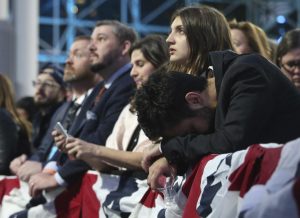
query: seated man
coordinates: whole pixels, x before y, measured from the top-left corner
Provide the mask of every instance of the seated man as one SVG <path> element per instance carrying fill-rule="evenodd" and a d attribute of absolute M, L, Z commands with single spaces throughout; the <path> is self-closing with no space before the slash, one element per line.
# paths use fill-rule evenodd
<path fill-rule="evenodd" d="M 165 117 L 161 116 L 161 118 L 166 120 L 165 122 L 161 121 L 162 127 L 162 133 L 157 134 L 157 138 L 162 137 L 168 138 L 178 135 L 183 135 L 190 131 L 198 133 L 204 133 L 211 129 L 211 119 L 213 116 L 213 112 L 208 109 L 201 106 L 202 100 L 206 93 L 207 84 L 205 79 L 182 73 L 175 72 L 167 73 L 164 70 L 153 74 L 150 78 L 148 84 L 161 86 L 163 83 L 163 86 L 157 94 L 162 97 L 167 97 L 168 101 L 167 102 L 172 105 L 174 113 L 170 114 Z M 87 162 L 93 167 L 102 171 L 106 171 L 108 170 L 107 166 L 116 166 L 120 168 L 126 168 L 132 170 L 141 169 L 140 161 L 142 157 L 141 150 L 133 150 L 137 152 L 131 152 L 123 150 L 117 151 L 116 147 L 122 145 L 126 148 L 126 145 L 118 142 L 113 142 L 115 132 L 123 132 L 123 130 L 118 128 L 125 125 L 120 125 L 125 114 L 128 114 L 128 107 L 126 107 L 121 115 L 112 135 L 108 140 L 109 145 L 112 148 L 107 148 L 83 141 L 84 140 L 78 139 L 70 138 L 66 147 L 70 155 Z M 138 142 L 140 148 L 150 142 L 145 136 L 141 135 Z M 132 134 L 132 128 L 126 127 L 126 134 Z M 176 93 L 176 97 L 169 95 L 169 94 L 175 91 Z M 154 107 L 150 105 L 149 110 Z M 121 188 L 116 191 L 121 192 Z M 186 81 L 187 82 L 182 84 L 182 81 Z M 147 90 L 151 92 L 151 89 Z M 131 159 L 133 161 L 127 161 Z"/>
<path fill-rule="evenodd" d="M 65 96 L 65 85 L 63 79 L 63 70 L 53 65 L 48 65 L 42 68 L 36 78 L 36 81 L 32 82 L 35 88 L 34 101 L 36 107 L 38 111 L 34 116 L 33 120 L 33 124 L 32 143 L 33 147 L 38 150 L 38 148 L 42 143 L 44 139 L 48 139 L 47 136 L 47 131 L 50 126 L 51 119 L 59 107 L 64 102 Z M 28 172 L 39 171 L 41 170 L 41 165 L 37 165 L 30 160 L 33 160 L 35 155 L 32 156 L 28 159 L 27 155 L 23 154 L 13 160 L 10 164 L 10 169 L 12 173 L 17 175 L 20 179 L 24 180 L 28 180 Z"/>
<path fill-rule="evenodd" d="M 55 131 L 54 134 L 57 146 L 71 155 L 88 163 L 95 169 L 101 172 L 105 172 L 117 169 L 114 167 L 125 168 L 129 170 L 142 170 L 140 163 L 142 157 L 141 152 L 151 144 L 151 141 L 145 136 L 138 123 L 134 103 L 132 100 L 122 111 L 115 125 L 112 133 L 106 141 L 105 146 L 101 146 L 84 141 L 77 138 L 68 137 L 67 144 L 65 146 L 65 139 L 63 135 L 59 134 Z M 131 57 L 131 62 L 133 66 L 131 73 L 131 77 L 135 80 L 137 89 L 141 87 L 143 83 L 147 81 L 149 76 L 153 73 L 168 60 L 168 52 L 167 45 L 163 37 L 156 35 L 150 35 L 135 43 L 134 43 L 130 51 Z M 164 68 L 160 69 L 161 73 L 165 72 Z"/>
<path fill-rule="evenodd" d="M 61 106 L 65 99 L 65 88 L 66 84 L 63 78 L 64 74 L 63 69 L 51 64 L 47 64 L 47 65 L 43 67 L 33 84 L 36 90 L 35 92 L 34 99 L 35 104 L 38 108 L 38 112 L 35 116 L 33 120 L 33 138 L 32 144 L 36 150 L 40 145 L 49 128 L 51 119 L 54 114 L 60 106 Z M 50 76 L 54 79 L 54 83 L 48 80 L 45 81 L 44 78 L 47 78 L 46 75 Z"/>
<path fill-rule="evenodd" d="M 185 187 L 184 194 L 189 193 L 195 198 L 188 199 L 194 204 L 190 207 L 183 203 L 184 195 L 180 195 L 181 205 L 191 214 L 196 214 L 195 216 L 201 216 L 213 215 L 222 213 L 222 209 L 227 208 L 226 213 L 223 211 L 222 217 L 236 217 L 227 215 L 233 214 L 237 215 L 237 206 L 242 194 L 251 186 L 258 183 L 263 184 L 269 177 L 274 170 L 280 157 L 281 146 L 276 144 L 264 145 L 265 147 L 257 144 L 251 146 L 247 149 L 230 154 L 216 155 L 208 155 L 203 158 L 195 168 L 197 175 L 193 174 L 189 179 L 193 178 L 192 182 L 186 182 L 184 186 L 193 185 L 190 190 Z M 167 141 L 168 137 L 173 137 L 177 135 L 193 134 L 202 133 L 204 124 L 212 124 L 207 126 L 213 127 L 212 123 L 213 117 L 212 111 L 204 106 L 209 104 L 200 94 L 205 97 L 206 90 L 198 93 L 199 99 L 188 99 L 196 93 L 183 92 L 183 88 L 192 84 L 187 78 L 193 77 L 189 75 L 179 75 L 171 72 L 170 75 L 161 75 L 157 74 L 150 77 L 147 83 L 145 83 L 141 89 L 137 90 L 135 101 L 139 122 L 146 135 L 153 140 L 163 136 L 163 141 Z M 271 197 L 276 197 L 263 190 L 264 197 L 268 198 L 260 200 L 265 204 L 256 204 L 258 193 L 253 192 L 250 201 L 251 206 L 258 205 L 256 208 L 250 208 L 245 217 L 259 217 L 257 212 L 266 211 L 267 206 L 271 208 L 278 207 L 281 199 L 277 197 L 276 202 L 270 201 Z M 195 103 L 190 105 L 190 108 L 198 108 L 198 114 L 202 114 L 202 120 L 197 120 L 191 115 L 196 113 L 189 113 L 190 110 L 181 100 L 184 95 L 188 102 Z M 154 165 L 149 168 L 152 174 L 148 178 L 148 183 L 151 183 L 151 177 L 160 175 L 160 172 L 169 172 L 169 168 L 166 170 L 157 167 L 165 165 Z M 293 174 L 297 169 L 297 162 L 293 161 L 294 165 L 284 169 L 285 175 L 288 170 L 294 169 Z M 287 163 L 291 163 L 295 156 L 290 152 L 291 157 L 281 159 Z M 176 174 L 176 170 L 170 165 L 171 173 Z M 164 157 L 158 160 L 167 162 Z M 290 151 L 295 149 L 297 145 L 294 141 L 294 147 Z M 143 198 L 147 203 L 147 208 L 149 208 L 149 202 Z M 211 131 L 211 128 L 207 128 L 206 133 Z M 195 122 L 188 123 L 188 120 L 194 120 Z M 279 184 L 278 176 L 275 185 Z M 150 200 L 154 201 L 150 192 Z M 232 192 L 226 189 L 230 186 Z M 199 198 L 200 192 L 202 198 L 200 202 Z M 157 187 L 162 184 L 154 184 Z M 164 173 L 167 177 L 170 174 Z M 269 208 L 268 212 L 273 212 Z M 192 215 L 184 217 L 194 217 Z M 207 119 L 204 123 L 203 118 Z M 226 205 L 227 201 L 230 206 Z M 154 208 L 159 206 L 155 205 Z"/>
<path fill-rule="evenodd" d="M 161 137 L 163 137 L 162 142 L 166 141 L 171 138 L 177 136 L 183 136 L 189 134 L 202 134 L 211 132 L 213 128 L 214 110 L 209 106 L 211 103 L 207 97 L 208 88 L 206 79 L 202 77 L 197 77 L 182 73 L 174 72 L 170 72 L 165 75 L 161 74 L 153 75 L 143 87 L 137 91 L 135 98 L 135 102 L 137 110 L 139 123 L 147 136 L 152 140 L 156 140 Z M 150 167 L 150 170 L 153 169 L 153 176 L 158 175 L 160 168 L 155 169 Z M 167 162 L 166 158 L 162 158 L 161 162 Z M 173 173 L 176 174 L 176 169 L 172 168 Z M 207 88 L 198 88 L 204 86 Z"/>
<path fill-rule="evenodd" d="M 210 52 L 210 57 L 211 61 L 206 64 L 211 65 L 207 70 L 206 75 L 209 85 L 207 98 L 202 104 L 210 108 L 216 106 L 216 112 L 213 131 L 209 134 L 190 134 L 186 136 L 165 140 L 161 143 L 160 150 L 157 148 L 149 152 L 145 157 L 144 168 L 148 169 L 150 165 L 154 164 L 152 169 L 156 169 L 154 176 L 149 169 L 151 179 L 151 187 L 155 188 L 158 183 L 159 175 L 167 173 L 170 163 L 176 169 L 178 174 L 183 174 L 190 166 L 196 164 L 204 155 L 215 153 L 219 154 L 233 152 L 239 150 L 246 149 L 249 145 L 257 143 L 285 143 L 299 136 L 298 127 L 300 123 L 298 112 L 300 109 L 300 94 L 297 90 L 282 74 L 279 69 L 266 60 L 256 54 L 242 55 L 238 55 L 228 51 Z M 141 108 L 137 107 L 138 114 L 140 115 L 139 120 L 142 128 L 150 129 L 155 132 L 159 125 L 154 125 L 160 121 L 152 119 L 151 127 L 148 127 L 142 122 L 154 116 L 146 110 L 146 106 L 140 104 Z M 148 94 L 153 101 L 157 101 L 154 91 Z M 159 161 L 157 158 L 163 155 L 168 161 Z M 172 109 L 170 108 L 164 108 L 167 115 Z M 209 104 L 212 99 L 216 105 Z M 158 174 L 158 169 L 165 169 Z M 156 106 L 160 111 L 160 104 Z M 279 91 L 278 86 L 282 88 Z"/>
<path fill-rule="evenodd" d="M 128 102 L 133 93 L 134 81 L 129 77 L 131 67 L 129 53 L 129 49 L 136 38 L 136 34 L 133 29 L 117 21 L 111 20 L 104 20 L 97 23 L 92 33 L 90 43 L 83 48 L 89 50 L 84 54 L 79 53 L 75 48 L 71 53 L 67 62 L 73 62 L 87 59 L 90 66 L 89 70 L 101 76 L 103 80 L 92 92 L 88 97 L 89 101 L 91 95 L 95 98 L 86 105 L 86 101 L 82 101 L 83 105 L 74 119 L 70 119 L 68 131 L 68 134 L 98 144 L 104 144 L 112 129 L 121 111 Z M 91 168 L 86 163 L 80 160 L 75 160 L 58 150 L 53 149 L 48 158 L 50 162 L 45 166 L 44 171 L 31 176 L 28 183 L 30 195 L 34 198 L 41 196 L 41 192 L 53 189 L 58 189 L 70 185 L 75 182 L 80 181 L 85 172 Z M 27 211 L 22 211 L 16 217 L 21 216 Z M 80 68 L 80 63 L 76 67 Z M 98 92 L 94 92 L 97 87 Z M 38 201 L 38 203 L 43 203 L 43 201 Z M 68 120 L 66 116 L 64 121 Z M 90 52 L 90 55 L 85 54 Z"/>
<path fill-rule="evenodd" d="M 90 41 L 90 37 L 86 36 L 78 36 L 72 44 L 70 51 L 70 56 L 66 61 L 64 77 L 63 80 L 69 84 L 73 92 L 74 101 L 66 102 L 57 110 L 53 117 L 45 139 L 43 141 L 36 152 L 27 160 L 19 166 L 20 175 L 18 174 L 19 179 L 28 182 L 32 176 L 39 175 L 42 171 L 43 167 L 56 151 L 55 149 L 54 142 L 51 132 L 53 131 L 53 127 L 58 120 L 63 123 L 68 130 L 73 120 L 81 121 L 83 122 L 86 117 L 85 115 L 87 110 L 92 107 L 95 96 L 98 94 L 99 90 L 96 84 L 99 83 L 100 79 L 99 75 L 94 73 L 90 69 L 90 52 L 88 48 Z M 24 209 L 27 202 L 23 205 L 15 201 L 10 201 L 6 202 L 2 202 L 3 208 L 1 212 L 0 217 L 5 217 L 15 211 L 5 208 L 9 208 L 6 203 L 13 204 L 15 210 L 16 211 Z M 76 113 L 69 113 L 73 107 L 73 105 L 79 105 L 81 109 Z M 28 190 L 23 194 L 28 196 Z M 47 182 L 51 181 L 47 176 Z M 41 183 L 45 184 L 42 179 Z M 20 183 L 26 185 L 28 183 Z M 20 193 L 17 197 L 21 197 Z M 77 119 L 74 118 L 75 115 Z"/>
<path fill-rule="evenodd" d="M 121 112 L 124 107 L 128 102 L 134 91 L 134 82 L 130 76 L 130 71 L 131 67 L 129 53 L 129 49 L 136 38 L 136 34 L 133 29 L 117 21 L 111 20 L 103 20 L 96 24 L 92 34 L 90 44 L 85 48 L 89 49 L 90 54 L 88 57 L 91 71 L 101 76 L 104 80 L 97 86 L 98 90 L 92 101 L 89 102 L 88 107 L 83 106 L 74 120 L 72 120 L 68 131 L 68 134 L 93 143 L 104 144 Z M 56 163 L 57 167 L 55 174 L 51 175 L 45 172 L 32 176 L 29 181 L 31 194 L 33 196 L 37 196 L 44 190 L 66 186 L 81 179 L 83 174 L 91 168 L 86 163 L 80 160 L 75 160 L 58 150 L 57 150 L 50 160 Z M 71 60 L 80 60 L 80 55 L 73 51 Z M 106 41 L 101 37 L 105 37 Z M 92 96 L 96 92 L 93 91 Z"/>
<path fill-rule="evenodd" d="M 146 177 L 142 172 L 141 162 L 143 150 L 151 145 L 151 141 L 145 136 L 143 131 L 139 131 L 138 137 L 136 137 L 138 125 L 135 114 L 131 112 L 127 105 L 122 112 L 114 128 L 112 133 L 106 142 L 106 147 L 87 142 L 77 138 L 69 137 L 66 145 L 59 147 L 66 151 L 71 156 L 85 161 L 95 169 L 101 172 L 98 179 L 102 185 L 96 192 L 100 202 L 101 207 L 95 209 L 102 211 L 105 207 L 106 216 L 110 217 L 114 214 L 122 213 L 123 215 L 131 213 L 133 209 L 148 188 L 144 180 Z M 203 94 L 205 94 L 207 86 L 205 79 L 178 72 L 166 73 L 163 69 L 156 72 L 151 75 L 147 84 L 158 85 L 164 84 L 163 88 L 160 93 L 171 93 L 176 89 L 178 94 L 176 98 L 169 96 L 168 102 L 173 105 L 174 113 L 169 117 L 172 121 L 161 122 L 164 127 L 172 125 L 172 129 L 168 128 L 163 130 L 161 136 L 166 138 L 178 135 L 183 135 L 190 131 L 194 131 L 198 133 L 206 133 L 210 128 L 210 118 L 212 113 L 199 106 Z M 113 188 L 107 191 L 107 187 L 113 187 L 116 182 L 114 176 L 110 177 L 106 174 L 116 174 L 121 175 L 120 183 L 117 188 Z M 55 131 L 54 134 L 58 145 L 63 144 L 64 138 Z M 183 80 L 188 81 L 183 85 L 176 85 Z M 132 147 L 136 138 L 138 143 Z M 119 203 L 111 204 L 111 201 Z M 152 107 L 149 105 L 149 111 Z M 133 148 L 132 152 L 129 147 Z M 138 183 L 135 179 L 139 179 Z"/>

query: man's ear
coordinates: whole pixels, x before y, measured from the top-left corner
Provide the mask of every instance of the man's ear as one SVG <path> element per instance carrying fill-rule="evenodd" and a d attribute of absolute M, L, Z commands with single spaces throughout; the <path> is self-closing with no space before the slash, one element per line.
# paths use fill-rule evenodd
<path fill-rule="evenodd" d="M 204 107 L 204 104 L 205 100 L 203 94 L 204 93 L 194 92 L 188 92 L 185 96 L 185 100 L 186 100 L 190 108 L 194 110 L 200 109 Z"/>
<path fill-rule="evenodd" d="M 129 51 L 131 46 L 131 42 L 127 40 L 123 42 L 122 47 L 122 54 L 123 56 L 128 54 Z"/>

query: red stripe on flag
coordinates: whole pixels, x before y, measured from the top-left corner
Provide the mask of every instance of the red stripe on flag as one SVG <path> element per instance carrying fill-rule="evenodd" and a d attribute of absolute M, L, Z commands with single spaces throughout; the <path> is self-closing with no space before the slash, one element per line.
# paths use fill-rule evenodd
<path fill-rule="evenodd" d="M 258 184 L 265 184 L 275 170 L 280 158 L 282 147 L 271 148 L 267 148 L 261 147 L 258 143 L 250 147 L 246 155 L 243 163 L 229 176 L 229 180 L 231 183 L 228 190 L 235 191 L 239 191 L 239 194 L 242 198 L 246 194 L 253 185 Z"/>
<path fill-rule="evenodd" d="M 100 203 L 92 187 L 97 180 L 97 175 L 91 174 L 85 174 L 83 178 L 79 181 L 72 184 L 62 193 L 55 199 L 55 209 L 56 207 L 57 218 L 71 218 L 86 217 L 90 217 L 97 218 L 99 213 L 100 207 Z"/>
<path fill-rule="evenodd" d="M 81 217 L 85 217 L 98 218 L 99 211 L 101 206 L 99 201 L 94 190 L 93 189 L 93 185 L 97 182 L 98 176 L 94 174 L 85 174 L 85 177 L 84 175 L 82 185 L 80 189 L 80 190 L 82 193 L 82 212 Z"/>
<path fill-rule="evenodd" d="M 157 191 L 152 191 L 151 188 L 149 188 L 142 198 L 140 202 L 143 206 L 150 208 L 154 208 L 156 205 L 155 206 L 155 201 L 158 195 L 164 196 L 162 195 L 163 194 Z"/>
<path fill-rule="evenodd" d="M 59 195 L 57 197 L 54 202 L 56 210 L 57 218 L 76 218 L 81 217 L 81 198 L 82 193 L 80 188 L 81 186 L 81 180 L 79 180 L 79 181 L 72 184 L 73 185 L 68 186 L 68 188 Z"/>
<path fill-rule="evenodd" d="M 183 213 L 183 218 L 198 218 L 199 216 L 197 213 L 196 208 L 197 202 L 201 192 L 200 185 L 205 166 L 206 166 L 207 162 L 214 158 L 217 155 L 208 155 L 204 157 L 203 157 L 199 163 L 195 166 L 193 171 L 184 184 L 182 188 L 183 193 L 187 196 L 188 199 Z"/>
<path fill-rule="evenodd" d="M 4 195 L 8 195 L 11 191 L 12 189 L 16 188 L 20 188 L 20 183 L 18 178 L 16 177 L 14 178 L 6 178 L 2 180 L 0 180 L 0 202 L 2 202 L 2 200 L 4 196 Z"/>

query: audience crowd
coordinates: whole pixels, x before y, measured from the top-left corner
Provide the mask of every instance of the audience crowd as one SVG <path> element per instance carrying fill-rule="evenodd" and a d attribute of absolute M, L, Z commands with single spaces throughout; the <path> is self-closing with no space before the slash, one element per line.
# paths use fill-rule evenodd
<path fill-rule="evenodd" d="M 0 75 L 0 217 L 214 217 L 300 217 L 300 154 L 297 150 L 300 144 L 300 29 L 294 29 L 286 33 L 279 43 L 275 46 L 260 27 L 248 21 L 227 21 L 224 15 L 216 9 L 205 5 L 195 5 L 177 9 L 170 18 L 170 33 L 166 36 L 150 34 L 140 39 L 134 29 L 116 20 L 100 20 L 95 26 L 90 36 L 80 35 L 73 41 L 63 69 L 50 63 L 40 69 L 33 84 L 35 91 L 33 96 L 27 96 L 15 101 L 12 81 L 6 76 Z"/>

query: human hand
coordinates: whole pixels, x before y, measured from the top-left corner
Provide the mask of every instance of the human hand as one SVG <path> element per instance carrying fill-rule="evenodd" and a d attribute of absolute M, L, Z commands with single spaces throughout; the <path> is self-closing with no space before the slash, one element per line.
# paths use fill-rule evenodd
<path fill-rule="evenodd" d="M 18 169 L 16 174 L 19 178 L 20 179 L 27 182 L 32 175 L 39 173 L 42 171 L 42 164 L 40 162 L 27 160 L 22 166 Z"/>
<path fill-rule="evenodd" d="M 64 152 L 66 152 L 65 149 L 66 142 L 69 137 L 67 138 L 66 139 L 65 135 L 60 132 L 56 130 L 53 130 L 51 134 L 52 134 L 53 138 L 54 138 L 55 144 L 58 148 L 60 150 Z"/>
<path fill-rule="evenodd" d="M 35 197 L 41 194 L 43 190 L 48 190 L 53 189 L 59 186 L 54 176 L 55 175 L 53 175 L 46 173 L 38 173 L 38 174 L 31 176 L 28 183 L 29 185 L 29 194 L 33 197 Z"/>
<path fill-rule="evenodd" d="M 27 155 L 23 154 L 19 156 L 18 157 L 11 161 L 10 166 L 9 165 L 10 170 L 13 174 L 17 174 L 18 169 L 22 166 L 27 159 Z"/>
<path fill-rule="evenodd" d="M 163 188 L 165 183 L 166 177 L 170 177 L 174 178 L 176 176 L 177 172 L 177 170 L 175 166 L 169 164 L 166 158 L 165 157 L 161 157 L 152 164 L 149 168 L 149 172 L 147 180 L 148 185 L 152 188 L 150 189 L 156 189 Z"/>
<path fill-rule="evenodd" d="M 89 143 L 78 138 L 74 138 L 70 137 L 69 139 L 68 137 L 67 143 L 65 147 L 65 149 L 69 155 L 82 160 L 87 161 L 94 157 L 97 152 L 98 148 L 99 150 L 101 146 L 95 144 Z"/>
<path fill-rule="evenodd" d="M 162 154 L 159 149 L 159 144 L 154 144 L 151 148 L 143 152 L 143 156 L 141 164 L 143 169 L 147 172 L 149 171 L 149 168 L 153 163 L 155 161 L 159 158 L 162 157 Z"/>

